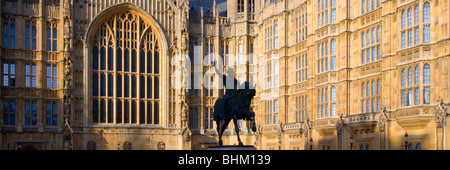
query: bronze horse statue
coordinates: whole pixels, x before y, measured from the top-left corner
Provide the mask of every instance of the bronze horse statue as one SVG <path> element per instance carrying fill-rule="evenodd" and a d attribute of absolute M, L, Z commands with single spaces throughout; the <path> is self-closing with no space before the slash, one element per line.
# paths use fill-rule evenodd
<path fill-rule="evenodd" d="M 250 89 L 249 82 L 244 82 L 245 89 L 227 89 L 225 95 L 217 100 L 214 106 L 214 121 L 216 121 L 218 136 L 219 134 L 219 146 L 223 146 L 222 135 L 231 120 L 233 120 L 235 126 L 235 130 L 239 141 L 239 146 L 244 146 L 239 136 L 239 129 L 238 120 L 242 119 L 247 121 L 251 121 L 251 127 L 253 132 L 256 132 L 255 117 L 255 113 L 250 110 L 251 101 L 256 93 L 256 89 Z"/>

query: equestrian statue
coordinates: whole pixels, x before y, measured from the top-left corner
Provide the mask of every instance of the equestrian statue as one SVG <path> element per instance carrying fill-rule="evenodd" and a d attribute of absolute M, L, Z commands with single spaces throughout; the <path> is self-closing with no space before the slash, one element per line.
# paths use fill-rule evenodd
<path fill-rule="evenodd" d="M 214 116 L 213 118 L 216 123 L 217 127 L 217 131 L 219 136 L 219 146 L 223 146 L 222 135 L 231 120 L 233 120 L 235 126 L 235 130 L 239 141 L 239 146 L 244 146 L 239 136 L 239 129 L 238 120 L 245 120 L 251 122 L 251 127 L 253 132 L 256 132 L 255 117 L 255 113 L 250 110 L 251 101 L 256 93 L 256 89 L 250 89 L 250 83 L 247 81 L 242 84 L 240 84 L 241 88 L 238 88 L 237 86 L 239 82 L 234 78 L 234 88 L 226 88 L 226 92 L 224 96 L 219 98 L 215 103 L 214 108 Z M 225 87 L 227 78 L 231 79 L 234 74 L 234 70 L 230 68 L 226 71 L 228 76 L 223 75 L 223 87 Z M 214 66 L 216 73 L 219 73 L 218 69 Z"/>

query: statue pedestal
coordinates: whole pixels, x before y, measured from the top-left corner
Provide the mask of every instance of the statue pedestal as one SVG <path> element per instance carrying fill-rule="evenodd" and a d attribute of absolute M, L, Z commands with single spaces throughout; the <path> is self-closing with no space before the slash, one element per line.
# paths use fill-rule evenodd
<path fill-rule="evenodd" d="M 207 148 L 207 150 L 257 150 L 257 148 L 253 146 L 247 145 L 242 146 L 234 145 L 235 146 L 231 145 L 227 145 L 223 146 L 216 146 Z"/>

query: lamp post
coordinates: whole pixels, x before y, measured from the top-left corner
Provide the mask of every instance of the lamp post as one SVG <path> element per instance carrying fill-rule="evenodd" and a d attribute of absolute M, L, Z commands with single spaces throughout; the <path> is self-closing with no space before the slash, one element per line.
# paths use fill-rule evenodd
<path fill-rule="evenodd" d="M 120 150 L 120 144 L 117 144 L 117 150 Z"/>
<path fill-rule="evenodd" d="M 310 144 L 310 150 L 312 150 L 313 146 L 313 139 L 311 137 L 309 142 Z"/>
<path fill-rule="evenodd" d="M 350 150 L 352 150 L 353 144 L 353 137 L 351 135 L 350 140 Z"/>
<path fill-rule="evenodd" d="M 404 136 L 405 150 L 408 150 L 408 148 L 409 136 L 407 132 L 406 132 Z"/>

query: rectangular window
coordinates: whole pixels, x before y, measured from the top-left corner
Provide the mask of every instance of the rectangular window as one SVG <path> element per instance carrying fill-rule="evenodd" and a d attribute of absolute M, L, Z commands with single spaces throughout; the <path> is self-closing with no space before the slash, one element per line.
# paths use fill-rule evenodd
<path fill-rule="evenodd" d="M 406 32 L 402 32 L 401 35 L 401 46 L 402 50 L 404 48 L 406 48 L 406 41 L 405 43 L 406 39 Z"/>
<path fill-rule="evenodd" d="M 36 77 L 37 73 L 36 68 L 36 64 L 31 64 L 27 63 L 26 66 L 26 77 L 25 81 L 26 87 L 31 87 L 36 88 L 36 80 L 37 82 Z"/>
<path fill-rule="evenodd" d="M 404 90 L 402 91 L 401 92 L 401 104 L 402 108 L 404 106 L 406 106 L 406 91 Z"/>
<path fill-rule="evenodd" d="M 4 48 L 9 48 L 14 49 L 15 47 L 15 19 L 4 19 L 3 24 L 3 37 L 4 43 L 3 41 Z"/>
<path fill-rule="evenodd" d="M 361 113 L 365 113 L 365 100 L 361 100 L 363 101 L 360 103 L 362 103 L 361 108 Z"/>
<path fill-rule="evenodd" d="M 423 39 L 424 43 L 429 43 L 430 41 L 430 25 L 426 25 L 424 26 L 424 30 L 423 34 L 424 38 Z"/>
<path fill-rule="evenodd" d="M 407 105 L 410 106 L 413 104 L 413 91 L 414 90 L 410 89 L 408 91 L 407 101 Z"/>
<path fill-rule="evenodd" d="M 36 30 L 37 32 L 36 26 L 36 22 L 32 21 L 26 21 L 25 32 L 25 48 L 28 50 L 36 50 L 36 43 L 37 35 Z"/>
<path fill-rule="evenodd" d="M 411 46 L 412 44 L 412 30 L 408 30 L 408 46 Z"/>
<path fill-rule="evenodd" d="M 11 101 L 3 101 L 3 125 L 15 125 L 15 114 L 16 108 L 15 101 L 13 100 Z"/>
<path fill-rule="evenodd" d="M 419 36 L 420 38 L 419 31 L 419 27 L 416 27 L 414 31 L 415 37 L 414 44 L 419 44 Z"/>
<path fill-rule="evenodd" d="M 415 105 L 419 105 L 419 88 L 415 88 L 414 91 L 414 103 Z"/>
<path fill-rule="evenodd" d="M 430 104 L 430 88 L 431 87 L 428 86 L 424 87 L 423 94 L 424 92 L 423 96 L 424 100 L 424 104 Z"/>
<path fill-rule="evenodd" d="M 380 112 L 380 98 L 378 96 L 377 101 L 377 112 Z"/>
<path fill-rule="evenodd" d="M 332 56 L 334 57 L 331 57 L 331 70 L 335 70 L 336 68 L 336 57 Z"/>
<path fill-rule="evenodd" d="M 57 102 L 46 102 L 46 125 L 49 126 L 56 126 L 57 124 L 57 115 L 58 109 Z"/>
<path fill-rule="evenodd" d="M 15 62 L 4 62 L 3 65 L 3 85 L 5 86 L 14 87 L 15 85 L 15 70 L 16 72 Z"/>
<path fill-rule="evenodd" d="M 378 45 L 377 48 L 377 60 L 380 60 L 381 58 L 381 54 L 380 45 Z"/>
<path fill-rule="evenodd" d="M 336 9 L 331 9 L 331 23 L 336 23 Z"/>
<path fill-rule="evenodd" d="M 36 125 L 37 123 L 37 102 L 35 101 L 25 101 L 25 124 L 28 125 Z"/>
<path fill-rule="evenodd" d="M 335 117 L 336 115 L 336 105 L 337 104 L 333 103 L 331 105 L 331 117 Z"/>
<path fill-rule="evenodd" d="M 57 66 L 52 64 L 48 64 L 47 67 L 47 88 L 52 89 L 56 89 L 57 87 L 57 75 L 58 73 L 57 74 L 58 69 L 57 71 Z"/>

